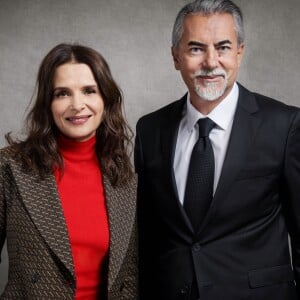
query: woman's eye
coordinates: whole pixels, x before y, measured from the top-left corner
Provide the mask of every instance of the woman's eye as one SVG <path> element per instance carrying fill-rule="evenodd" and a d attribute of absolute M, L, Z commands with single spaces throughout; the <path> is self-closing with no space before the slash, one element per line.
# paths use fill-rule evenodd
<path fill-rule="evenodd" d="M 68 92 L 63 90 L 62 91 L 58 91 L 54 93 L 54 96 L 57 98 L 64 97 L 68 96 Z"/>
<path fill-rule="evenodd" d="M 84 90 L 85 94 L 92 94 L 96 93 L 96 89 L 88 88 L 90 89 L 86 89 L 85 92 Z"/>

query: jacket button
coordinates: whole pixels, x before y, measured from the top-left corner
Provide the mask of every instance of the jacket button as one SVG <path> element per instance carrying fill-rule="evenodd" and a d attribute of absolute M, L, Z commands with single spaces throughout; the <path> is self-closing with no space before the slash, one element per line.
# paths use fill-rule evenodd
<path fill-rule="evenodd" d="M 180 293 L 182 295 L 186 295 L 188 293 L 189 289 L 190 288 L 186 285 L 185 284 L 182 288 L 181 286 Z"/>
<path fill-rule="evenodd" d="M 74 288 L 74 282 L 73 284 L 72 280 L 66 280 L 65 283 L 66 286 L 70 286 L 68 287 Z"/>
<path fill-rule="evenodd" d="M 192 251 L 197 252 L 201 250 L 201 245 L 200 247 L 199 243 L 195 243 L 192 247 Z"/>
<path fill-rule="evenodd" d="M 34 273 L 31 278 L 31 281 L 33 284 L 37 283 L 40 279 L 40 275 L 38 273 Z"/>

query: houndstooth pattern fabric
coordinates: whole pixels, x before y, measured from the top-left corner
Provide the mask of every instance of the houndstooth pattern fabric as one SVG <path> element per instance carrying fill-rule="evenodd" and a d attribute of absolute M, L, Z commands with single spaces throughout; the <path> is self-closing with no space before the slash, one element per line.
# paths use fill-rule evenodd
<path fill-rule="evenodd" d="M 9 258 L 9 273 L 7 285 L 0 299 L 73 299 L 76 285 L 70 244 L 66 225 L 56 186 L 55 178 L 51 175 L 42 180 L 35 174 L 28 174 L 23 171 L 20 166 L 12 157 L 12 152 L 10 147 L 0 150 L 0 252 L 6 238 Z M 121 188 L 113 188 L 105 177 L 104 184 L 109 218 L 111 239 L 110 244 L 107 299 L 114 300 L 137 299 L 137 265 L 135 215 L 135 193 L 136 187 L 134 183 Z"/>

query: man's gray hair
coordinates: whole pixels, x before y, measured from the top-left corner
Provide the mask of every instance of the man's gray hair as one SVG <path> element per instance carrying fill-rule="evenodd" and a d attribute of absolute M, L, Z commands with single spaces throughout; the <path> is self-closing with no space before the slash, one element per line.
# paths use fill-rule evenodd
<path fill-rule="evenodd" d="M 222 14 L 226 13 L 232 15 L 235 23 L 235 29 L 237 36 L 237 41 L 240 46 L 244 41 L 244 35 L 243 16 L 241 11 L 239 7 L 229 0 L 196 0 L 184 6 L 179 12 L 176 18 L 173 29 L 172 36 L 172 46 L 177 48 L 183 33 L 183 23 L 186 16 L 190 14 L 198 14 L 206 16 L 214 14 Z"/>

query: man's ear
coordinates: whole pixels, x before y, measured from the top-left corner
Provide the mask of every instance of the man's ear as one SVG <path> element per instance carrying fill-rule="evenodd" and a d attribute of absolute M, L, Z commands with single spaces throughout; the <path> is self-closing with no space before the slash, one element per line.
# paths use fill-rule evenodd
<path fill-rule="evenodd" d="M 173 57 L 174 66 L 176 70 L 180 70 L 180 63 L 178 51 L 178 48 L 177 48 L 173 46 L 171 48 L 172 57 Z"/>
<path fill-rule="evenodd" d="M 238 44 L 237 56 L 238 62 L 238 66 L 240 66 L 243 58 L 244 50 L 244 44 L 240 44 L 239 46 Z"/>

